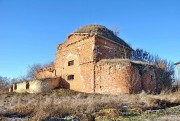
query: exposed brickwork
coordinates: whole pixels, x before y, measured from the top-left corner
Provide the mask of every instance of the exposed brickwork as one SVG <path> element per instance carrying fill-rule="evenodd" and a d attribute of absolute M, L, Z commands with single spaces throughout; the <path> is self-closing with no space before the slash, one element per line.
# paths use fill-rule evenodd
<path fill-rule="evenodd" d="M 55 64 L 56 72 L 57 76 L 62 78 L 62 80 L 66 81 L 67 85 L 70 85 L 69 88 L 78 91 L 89 92 L 93 92 L 93 88 L 94 88 L 93 84 L 94 80 L 94 63 L 93 65 L 94 58 L 93 54 L 94 46 L 95 41 L 94 36 L 90 36 L 89 34 L 77 34 L 79 35 L 74 34 L 74 35 L 69 36 L 68 40 L 63 44 L 58 46 L 56 55 L 56 59 Z M 72 80 L 68 80 L 68 75 L 74 75 L 74 79 Z M 68 66 L 68 61 L 72 61 L 73 59 L 74 63 L 74 64 L 70 66 Z"/>
<path fill-rule="evenodd" d="M 118 38 L 116 37 L 112 37 L 112 32 L 110 37 L 108 38 L 108 33 L 104 33 L 99 35 L 96 33 L 76 33 L 70 34 L 65 42 L 57 46 L 56 60 L 55 61 L 54 70 L 50 73 L 49 69 L 45 69 L 39 72 L 37 72 L 37 76 L 41 78 L 50 77 L 54 78 L 55 77 L 60 77 L 60 87 L 74 90 L 78 91 L 91 93 L 96 92 L 96 93 L 115 94 L 135 93 L 139 92 L 143 90 L 148 91 L 153 91 L 155 87 L 155 83 L 152 81 L 153 75 L 153 70 L 150 65 L 132 62 L 130 59 L 132 49 L 125 43 L 120 39 L 116 40 L 110 40 L 109 38 Z M 106 27 L 101 29 L 106 32 Z M 105 37 L 101 35 L 107 35 Z M 118 42 L 121 40 L 123 42 Z"/>
<path fill-rule="evenodd" d="M 96 86 L 95 91 L 98 93 L 103 93 L 107 94 L 109 93 L 118 94 L 122 94 L 129 93 L 129 87 L 127 83 L 130 79 L 129 72 L 131 70 L 130 67 L 131 66 L 130 63 L 126 62 L 118 62 L 106 61 L 104 62 L 99 62 L 96 67 L 96 71 L 95 76 L 96 76 L 95 80 L 95 84 Z"/>
<path fill-rule="evenodd" d="M 152 79 L 151 81 L 151 76 L 154 76 L 154 74 L 153 70 L 149 69 L 152 67 L 150 66 L 138 64 L 133 64 L 135 63 L 131 61 L 126 59 L 117 59 L 115 60 L 111 59 L 109 60 L 103 60 L 97 63 L 96 67 L 95 80 L 95 92 L 108 94 L 109 93 L 118 94 L 137 93 L 145 89 L 145 91 L 151 92 L 154 91 L 155 84 Z M 147 68 L 147 70 L 146 71 L 140 69 L 142 68 L 139 67 Z M 141 72 L 140 71 L 144 71 L 141 75 Z"/>
<path fill-rule="evenodd" d="M 152 92 L 156 90 L 156 85 L 155 87 L 156 83 L 155 78 L 155 73 L 153 68 L 149 67 L 150 68 L 146 68 L 145 72 L 142 78 L 143 79 L 142 83 L 143 89 L 144 90 L 147 92 Z"/>
<path fill-rule="evenodd" d="M 55 78 L 56 76 L 56 71 L 54 67 L 55 66 L 48 66 L 48 67 L 41 69 L 36 72 L 37 73 L 36 76 L 37 79 L 50 78 Z"/>
<path fill-rule="evenodd" d="M 96 36 L 95 49 L 96 49 L 95 53 L 96 57 L 96 61 L 98 61 L 102 59 L 107 59 L 122 58 L 130 58 L 131 54 L 131 52 L 130 48 L 128 48 L 113 41 L 101 36 Z"/>

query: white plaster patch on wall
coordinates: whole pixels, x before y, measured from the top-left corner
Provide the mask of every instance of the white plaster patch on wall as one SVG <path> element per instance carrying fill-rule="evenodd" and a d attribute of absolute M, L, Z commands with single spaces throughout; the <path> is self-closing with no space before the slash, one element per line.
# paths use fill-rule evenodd
<path fill-rule="evenodd" d="M 93 45 L 92 48 L 92 50 L 97 50 L 99 46 L 97 45 Z"/>
<path fill-rule="evenodd" d="M 96 53 L 102 55 L 104 53 L 98 52 Z"/>
<path fill-rule="evenodd" d="M 120 69 L 120 65 L 116 65 L 116 69 Z"/>
<path fill-rule="evenodd" d="M 177 65 L 178 69 L 178 80 L 180 84 L 180 64 Z"/>
<path fill-rule="evenodd" d="M 66 57 L 67 58 L 69 58 L 73 56 L 74 55 L 70 52 Z"/>
<path fill-rule="evenodd" d="M 92 45 L 92 50 L 96 49 L 96 46 L 94 45 Z"/>
<path fill-rule="evenodd" d="M 79 49 L 82 47 L 80 46 L 76 47 Z"/>
<path fill-rule="evenodd" d="M 115 49 L 108 46 L 104 46 L 104 48 L 113 49 Z"/>
<path fill-rule="evenodd" d="M 71 53 L 67 54 L 66 59 L 69 60 L 67 59 L 71 58 L 75 59 L 75 57 L 78 61 L 79 59 L 78 55 L 70 52 Z"/>

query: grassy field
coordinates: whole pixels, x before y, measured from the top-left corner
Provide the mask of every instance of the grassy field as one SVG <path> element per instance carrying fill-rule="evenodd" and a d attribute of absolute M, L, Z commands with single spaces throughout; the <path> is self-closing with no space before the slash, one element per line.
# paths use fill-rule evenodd
<path fill-rule="evenodd" d="M 151 121 L 156 121 L 162 120 L 171 121 L 180 121 L 180 92 L 168 93 L 162 93 L 158 95 L 149 95 L 145 93 L 138 94 L 132 95 L 109 95 L 93 94 L 81 93 L 73 91 L 63 89 L 53 90 L 53 91 L 36 94 L 30 94 L 6 93 L 0 92 L 0 120 L 9 120 L 14 117 L 29 121 L 53 121 L 60 120 L 71 121 L 73 118 L 78 120 L 85 121 L 117 121 L 121 120 L 126 121 L 146 120 Z"/>

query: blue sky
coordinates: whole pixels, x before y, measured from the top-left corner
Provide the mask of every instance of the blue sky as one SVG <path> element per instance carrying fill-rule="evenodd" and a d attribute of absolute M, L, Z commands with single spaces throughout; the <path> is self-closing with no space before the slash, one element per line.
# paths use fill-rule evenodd
<path fill-rule="evenodd" d="M 100 24 L 105 26 L 110 29 L 117 27 L 121 30 L 119 36 L 132 46 L 134 48 L 142 48 L 154 54 L 158 54 L 160 57 L 165 58 L 173 62 L 180 61 L 179 54 L 180 56 L 180 0 L 0 0 L 0 75 L 9 77 L 11 78 L 20 76 L 25 74 L 29 65 L 36 63 L 46 63 L 55 59 L 56 49 L 57 44 L 64 42 L 66 39 L 67 35 L 74 31 L 79 27 L 89 24 Z"/>

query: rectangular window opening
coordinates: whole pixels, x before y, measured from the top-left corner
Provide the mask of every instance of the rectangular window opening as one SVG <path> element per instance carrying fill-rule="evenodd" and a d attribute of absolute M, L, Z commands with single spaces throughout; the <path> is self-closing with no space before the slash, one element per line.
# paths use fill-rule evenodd
<path fill-rule="evenodd" d="M 74 75 L 68 75 L 67 80 L 73 80 L 74 79 Z"/>
<path fill-rule="evenodd" d="M 152 75 L 150 77 L 152 82 L 153 80 L 154 82 L 154 76 Z"/>
<path fill-rule="evenodd" d="M 28 81 L 27 83 L 26 81 L 26 89 L 29 89 L 29 85 L 30 86 Z"/>
<path fill-rule="evenodd" d="M 17 88 L 17 84 L 15 82 L 15 91 Z"/>
<path fill-rule="evenodd" d="M 68 61 L 68 66 L 70 66 L 74 65 L 74 60 L 70 60 L 72 61 Z"/>

